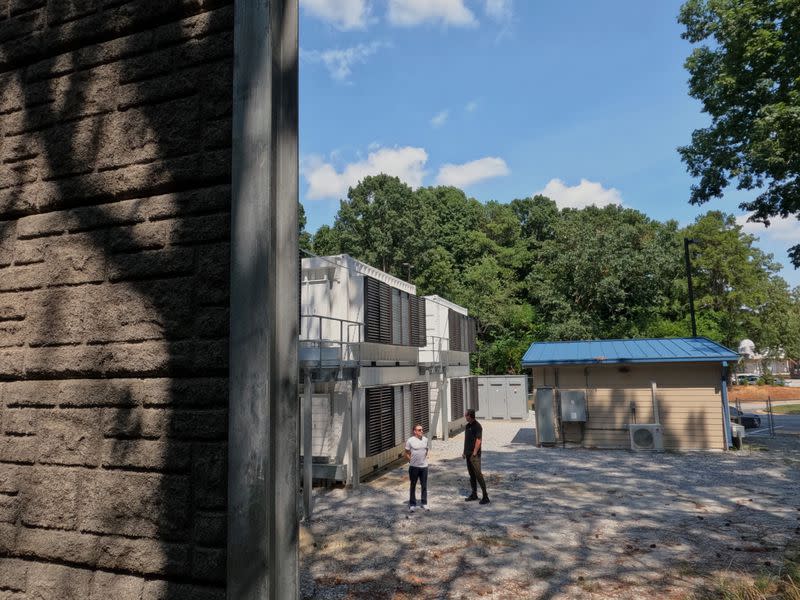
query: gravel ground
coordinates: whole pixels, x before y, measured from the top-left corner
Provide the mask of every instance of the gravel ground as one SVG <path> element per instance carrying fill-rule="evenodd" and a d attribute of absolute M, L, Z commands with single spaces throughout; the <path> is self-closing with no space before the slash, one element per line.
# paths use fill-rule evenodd
<path fill-rule="evenodd" d="M 342 488 L 315 490 L 314 516 L 301 535 L 301 590 L 303 598 L 549 598 L 689 598 L 693 590 L 722 576 L 752 577 L 763 571 L 779 570 L 785 547 L 800 540 L 800 436 L 780 436 L 738 453 L 647 453 L 534 447 L 532 423 L 487 421 L 484 425 L 483 469 L 492 502 L 485 506 L 462 501 L 470 488 L 462 455 L 463 433 L 446 442 L 434 440 L 429 477 L 429 512 L 407 512 L 407 466 L 398 467 L 363 485 L 357 493 Z"/>

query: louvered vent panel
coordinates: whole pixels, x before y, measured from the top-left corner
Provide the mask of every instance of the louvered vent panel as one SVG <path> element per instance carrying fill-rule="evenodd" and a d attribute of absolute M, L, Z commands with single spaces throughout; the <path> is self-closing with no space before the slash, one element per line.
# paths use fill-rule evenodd
<path fill-rule="evenodd" d="M 367 456 L 373 456 L 394 447 L 394 397 L 393 388 L 388 387 L 369 388 L 365 389 L 366 413 L 366 444 Z"/>
<path fill-rule="evenodd" d="M 379 282 L 380 312 L 380 343 L 388 344 L 392 344 L 392 292 L 392 288 L 383 282 Z"/>
<path fill-rule="evenodd" d="M 381 319 L 380 304 L 380 282 L 370 277 L 364 276 L 365 315 L 364 319 L 365 325 L 365 341 L 376 343 L 380 342 Z"/>
<path fill-rule="evenodd" d="M 454 379 L 450 381 L 451 391 L 451 420 L 454 421 L 464 415 L 464 400 L 463 379 Z"/>
<path fill-rule="evenodd" d="M 461 323 L 459 314 L 452 310 L 448 309 L 449 346 L 450 350 L 455 351 L 462 351 L 461 330 Z"/>
<path fill-rule="evenodd" d="M 420 347 L 425 347 L 427 344 L 426 302 L 424 298 L 416 297 L 419 315 L 416 328 L 411 331 L 416 331 L 417 343 L 412 345 Z"/>
<path fill-rule="evenodd" d="M 429 387 L 427 382 L 411 384 L 412 402 L 412 425 L 418 423 L 422 425 L 425 433 L 429 432 L 430 420 L 429 391 Z"/>
<path fill-rule="evenodd" d="M 470 408 L 473 408 L 477 413 L 480 409 L 479 404 L 479 396 L 478 377 L 469 377 L 469 386 L 470 392 L 471 404 Z"/>
<path fill-rule="evenodd" d="M 465 317 L 465 338 L 463 348 L 464 351 L 469 352 L 476 352 L 476 323 L 475 318 Z"/>
<path fill-rule="evenodd" d="M 409 315 L 410 337 L 410 344 L 413 346 L 424 346 L 424 344 L 420 344 L 419 334 L 420 316 L 420 300 L 425 301 L 413 295 L 409 295 Z"/>

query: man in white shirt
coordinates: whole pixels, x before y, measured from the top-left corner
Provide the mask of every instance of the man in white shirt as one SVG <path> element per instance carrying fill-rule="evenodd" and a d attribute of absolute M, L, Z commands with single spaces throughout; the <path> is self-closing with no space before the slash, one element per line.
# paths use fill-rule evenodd
<path fill-rule="evenodd" d="M 418 479 L 421 485 L 421 505 L 424 510 L 429 510 L 427 503 L 427 488 L 429 439 L 423 435 L 423 430 L 422 425 L 416 424 L 413 429 L 413 436 L 408 439 L 405 446 L 405 454 L 409 462 L 410 493 L 409 502 L 409 510 L 413 513 L 416 509 L 416 487 Z"/>

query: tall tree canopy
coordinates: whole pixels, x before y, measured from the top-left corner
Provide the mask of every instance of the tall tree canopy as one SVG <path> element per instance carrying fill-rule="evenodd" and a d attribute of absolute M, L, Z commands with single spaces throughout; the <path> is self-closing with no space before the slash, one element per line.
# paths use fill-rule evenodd
<path fill-rule="evenodd" d="M 703 103 L 703 110 L 711 116 L 711 126 L 693 131 L 691 144 L 678 149 L 688 170 L 699 182 L 693 186 L 690 201 L 699 204 L 723 195 L 724 189 L 734 181 L 738 189 L 758 191 L 755 198 L 740 205 L 742 209 L 752 211 L 752 220 L 769 224 L 771 218 L 793 216 L 800 218 L 800 2 L 796 0 L 688 0 L 681 8 L 679 22 L 685 26 L 684 38 L 699 45 L 684 63 L 690 74 L 689 93 Z M 789 254 L 795 267 L 800 267 L 800 244 L 790 247 Z"/>
<path fill-rule="evenodd" d="M 682 230 L 675 221 L 657 222 L 635 210 L 614 206 L 559 210 L 554 201 L 542 196 L 516 199 L 507 204 L 493 201 L 481 203 L 456 188 L 443 186 L 412 189 L 393 176 L 368 177 L 349 190 L 332 225 L 321 226 L 312 239 L 313 252 L 321 255 L 345 252 L 401 278 L 407 278 L 410 264 L 412 280 L 421 295 L 438 294 L 466 307 L 478 323 L 478 350 L 473 357 L 473 370 L 478 373 L 519 372 L 521 356 L 531 342 L 539 340 L 679 336 L 690 335 L 687 283 L 684 270 L 682 237 L 690 236 L 699 242 L 692 246 L 698 317 L 698 333 L 734 347 L 744 336 L 753 339 L 761 350 L 785 348 L 793 357 L 800 353 L 800 289 L 791 294 L 771 258 L 753 246 L 754 237 L 744 234 L 732 216 L 710 211 Z"/>

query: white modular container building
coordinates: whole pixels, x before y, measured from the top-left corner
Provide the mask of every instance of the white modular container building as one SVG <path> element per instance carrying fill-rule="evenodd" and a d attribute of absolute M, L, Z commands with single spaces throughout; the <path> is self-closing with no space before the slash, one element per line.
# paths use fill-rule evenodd
<path fill-rule="evenodd" d="M 475 351 L 475 320 L 469 317 L 467 309 L 436 295 L 425 296 L 425 308 L 427 343 L 419 352 L 419 367 L 425 374 L 429 382 L 431 436 L 441 439 L 447 439 L 452 435 L 461 431 L 465 427 L 464 410 L 471 408 L 478 410 L 477 378 L 470 376 L 470 352 Z"/>
<path fill-rule="evenodd" d="M 415 286 L 345 255 L 303 258 L 301 268 L 301 311 L 300 360 L 304 415 L 303 454 L 312 454 L 314 477 L 349 482 L 356 486 L 360 478 L 402 457 L 405 440 L 410 437 L 413 424 L 419 422 L 429 431 L 429 388 L 426 375 L 419 370 L 419 349 L 426 344 L 426 301 L 416 296 Z"/>

